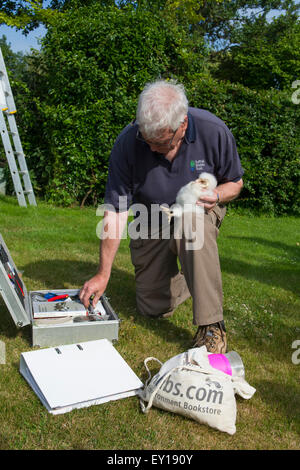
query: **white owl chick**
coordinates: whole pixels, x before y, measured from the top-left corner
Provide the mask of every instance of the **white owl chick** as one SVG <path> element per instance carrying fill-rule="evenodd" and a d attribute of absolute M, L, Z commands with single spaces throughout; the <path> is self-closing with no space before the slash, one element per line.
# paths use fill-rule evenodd
<path fill-rule="evenodd" d="M 191 205 L 196 205 L 196 203 L 201 197 L 205 195 L 209 196 L 213 195 L 213 191 L 217 185 L 217 181 L 214 175 L 204 172 L 200 174 L 198 179 L 187 184 L 180 189 L 177 194 L 175 203 L 171 209 L 165 207 L 161 205 L 160 208 L 167 214 L 169 223 L 172 217 L 180 217 L 186 211 L 191 211 Z"/>

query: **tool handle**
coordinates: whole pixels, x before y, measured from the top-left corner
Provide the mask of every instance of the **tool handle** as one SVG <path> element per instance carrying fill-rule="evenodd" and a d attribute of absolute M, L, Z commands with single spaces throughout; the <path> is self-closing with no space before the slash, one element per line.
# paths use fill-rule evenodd
<path fill-rule="evenodd" d="M 63 294 L 65 295 L 59 295 L 52 297 L 46 300 L 49 302 L 52 302 L 53 301 L 65 299 L 69 297 L 67 294 Z"/>

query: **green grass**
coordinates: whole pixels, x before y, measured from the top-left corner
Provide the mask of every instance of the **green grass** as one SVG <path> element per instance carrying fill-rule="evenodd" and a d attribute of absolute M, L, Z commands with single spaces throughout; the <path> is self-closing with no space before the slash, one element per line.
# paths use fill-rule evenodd
<path fill-rule="evenodd" d="M 175 414 L 154 408 L 146 416 L 141 412 L 138 399 L 133 397 L 56 416 L 50 415 L 19 373 L 20 353 L 31 350 L 30 326 L 17 330 L 2 300 L 0 300 L 0 338 L 6 345 L 6 364 L 0 365 L 0 449 L 164 449 L 187 450 L 210 449 L 298 449 L 300 438 L 300 389 L 299 378 L 300 366 L 292 363 L 292 342 L 300 338 L 299 310 L 300 272 L 300 220 L 292 217 L 280 218 L 257 217 L 250 214 L 238 214 L 231 210 L 226 217 L 220 230 L 219 247 L 223 278 L 224 300 L 224 315 L 228 332 L 229 350 L 236 350 L 244 361 L 247 381 L 258 390 L 249 401 L 237 397 L 237 433 L 231 436 Z M 39 202 L 37 207 L 20 208 L 14 198 L 0 197 L 0 231 L 23 278 L 28 290 L 81 287 L 84 281 L 93 275 L 97 267 L 98 245 L 96 227 L 99 219 L 94 208 L 55 208 Z M 121 319 L 119 339 L 115 347 L 142 380 L 147 379 L 142 361 L 148 356 L 155 356 L 163 362 L 190 347 L 195 328 L 192 324 L 191 303 L 190 299 L 178 308 L 172 318 L 157 321 L 140 317 L 135 311 L 135 292 L 133 268 L 130 262 L 128 240 L 123 240 L 115 262 L 107 293 L 115 310 Z"/>

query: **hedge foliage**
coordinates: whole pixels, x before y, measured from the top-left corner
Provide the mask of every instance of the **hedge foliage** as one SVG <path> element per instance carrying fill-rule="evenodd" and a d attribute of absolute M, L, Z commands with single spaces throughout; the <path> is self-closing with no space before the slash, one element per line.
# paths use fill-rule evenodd
<path fill-rule="evenodd" d="M 109 154 L 116 136 L 124 126 L 135 118 L 137 98 L 145 83 L 161 76 L 168 77 L 175 74 L 184 75 L 186 70 L 199 70 L 205 54 L 203 40 L 189 48 L 187 42 L 179 27 L 158 13 L 140 12 L 131 7 L 124 9 L 113 7 L 93 8 L 89 7 L 67 12 L 59 23 L 50 28 L 43 45 L 41 61 L 38 69 L 41 73 L 37 78 L 37 88 L 38 94 L 35 100 L 39 121 L 43 123 L 37 130 L 43 142 L 47 142 L 47 151 L 40 150 L 38 163 L 32 161 L 46 198 L 53 202 L 66 205 L 76 202 L 95 202 L 103 197 L 107 173 Z M 32 70 L 36 74 L 36 63 Z"/>
<path fill-rule="evenodd" d="M 294 213 L 300 215 L 299 186 L 299 155 L 300 143 L 299 128 L 300 106 L 291 101 L 291 93 L 272 89 L 259 91 L 251 90 L 241 85 L 213 79 L 206 68 L 207 52 L 202 40 L 188 37 L 185 31 L 158 11 L 155 13 L 129 8 L 103 7 L 89 7 L 68 11 L 57 24 L 51 26 L 44 41 L 41 55 L 32 59 L 29 71 L 29 85 L 27 106 L 27 115 L 21 113 L 22 129 L 29 165 L 33 172 L 36 191 L 48 200 L 57 204 L 68 205 L 75 203 L 97 204 L 103 196 L 111 147 L 120 130 L 135 117 L 137 98 L 145 83 L 159 77 L 176 78 L 185 85 L 191 105 L 207 109 L 223 119 L 234 134 L 245 172 L 244 179 L 245 187 L 236 204 L 274 214 Z"/>
<path fill-rule="evenodd" d="M 291 99 L 292 93 L 278 91 L 273 89 L 266 91 L 259 91 L 251 90 L 238 84 L 215 81 L 208 78 L 197 80 L 187 86 L 190 104 L 197 107 L 202 107 L 209 110 L 225 121 L 235 137 L 244 172 L 244 188 L 238 201 L 238 205 L 255 209 L 274 215 L 288 213 L 300 215 L 300 106 L 293 103 Z"/>

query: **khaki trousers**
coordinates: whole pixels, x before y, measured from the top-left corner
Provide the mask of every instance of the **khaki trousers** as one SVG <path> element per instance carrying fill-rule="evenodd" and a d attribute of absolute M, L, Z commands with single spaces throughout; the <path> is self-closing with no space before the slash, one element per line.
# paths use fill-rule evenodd
<path fill-rule="evenodd" d="M 159 234 L 159 239 L 140 239 L 130 241 L 131 258 L 135 269 L 136 293 L 137 308 L 140 314 L 152 317 L 167 317 L 173 314 L 175 308 L 191 296 L 193 300 L 193 325 L 206 325 L 223 320 L 223 301 L 222 282 L 217 242 L 219 229 L 227 209 L 223 206 L 216 206 L 212 211 L 195 216 L 195 212 L 189 219 L 186 214 L 183 218 L 181 233 L 176 228 L 171 230 L 171 235 L 168 239 L 163 238 L 163 231 Z M 200 243 L 195 242 L 195 237 L 199 236 Z M 178 268 L 178 259 L 182 268 Z M 192 227 L 192 234 L 189 227 Z"/>

